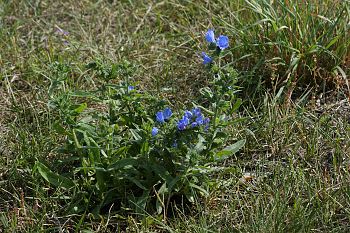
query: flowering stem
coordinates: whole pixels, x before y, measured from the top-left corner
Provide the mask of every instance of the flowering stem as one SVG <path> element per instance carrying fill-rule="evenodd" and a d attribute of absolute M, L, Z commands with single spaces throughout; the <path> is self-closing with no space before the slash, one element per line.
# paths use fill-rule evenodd
<path fill-rule="evenodd" d="M 215 88 L 215 104 L 214 109 L 213 126 L 213 131 L 216 132 L 217 126 L 217 117 L 219 114 L 219 105 L 221 100 L 222 94 L 219 93 L 222 93 Z M 209 148 L 209 151 L 212 147 L 212 145 L 214 141 L 216 134 L 217 133 L 214 133 L 208 148 Z M 218 75 L 220 75 L 219 73 Z"/>

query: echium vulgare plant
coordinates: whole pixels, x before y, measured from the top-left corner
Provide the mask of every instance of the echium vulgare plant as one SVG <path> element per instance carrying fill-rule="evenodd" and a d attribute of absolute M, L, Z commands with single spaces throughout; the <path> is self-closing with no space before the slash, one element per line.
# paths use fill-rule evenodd
<path fill-rule="evenodd" d="M 234 112 L 238 109 L 241 103 L 241 99 L 236 98 L 235 93 L 239 90 L 236 85 L 238 74 L 234 69 L 225 63 L 225 57 L 230 55 L 228 50 L 229 46 L 229 38 L 225 35 L 220 35 L 215 39 L 215 34 L 213 29 L 209 29 L 205 35 L 205 39 L 208 44 L 208 49 L 211 53 L 210 57 L 207 53 L 202 52 L 203 65 L 207 66 L 209 75 L 211 74 L 210 85 L 201 89 L 200 91 L 205 100 L 204 105 L 208 107 L 207 112 L 210 112 L 213 117 L 213 120 L 211 126 L 212 134 L 208 146 L 208 154 L 216 156 L 221 155 L 223 160 L 228 155 L 226 153 L 215 153 L 215 149 L 227 143 L 227 138 L 226 129 L 241 119 L 233 117 Z M 235 145 L 243 146 L 246 141 L 242 140 Z"/>
<path fill-rule="evenodd" d="M 87 72 L 102 80 L 99 89 L 92 91 L 77 91 L 60 94 L 66 96 L 64 105 L 56 104 L 51 105 L 64 114 L 57 126 L 59 133 L 66 137 L 66 144 L 59 150 L 72 158 L 63 163 L 66 172 L 69 166 L 71 179 L 65 175 L 54 172 L 42 163 L 36 162 L 36 169 L 49 183 L 67 190 L 71 195 L 71 202 L 67 210 L 73 212 L 89 211 L 97 214 L 113 205 L 118 210 L 130 208 L 140 213 L 153 212 L 166 214 L 167 208 L 175 196 L 186 196 L 189 202 L 194 202 L 196 197 L 208 195 L 211 182 L 210 178 L 212 173 L 220 169 L 219 162 L 237 152 L 244 144 L 245 140 L 228 139 L 226 128 L 235 122 L 232 113 L 239 108 L 240 101 L 235 98 L 235 82 L 237 73 L 224 65 L 224 52 L 229 46 L 228 37 L 222 35 L 215 39 L 213 30 L 209 30 L 205 37 L 209 44 L 209 49 L 214 51 L 212 57 L 203 53 L 203 62 L 213 77 L 210 86 L 202 88 L 201 92 L 206 100 L 201 105 L 193 103 L 189 109 L 173 111 L 169 102 L 158 99 L 137 87 L 137 83 L 132 82 L 134 67 L 128 62 L 109 65 L 100 61 L 89 63 Z M 74 117 L 68 117 L 69 111 L 60 107 L 73 109 Z M 86 101 L 77 104 L 78 99 Z M 57 102 L 53 96 L 51 102 Z M 235 143 L 227 146 L 231 142 Z"/>

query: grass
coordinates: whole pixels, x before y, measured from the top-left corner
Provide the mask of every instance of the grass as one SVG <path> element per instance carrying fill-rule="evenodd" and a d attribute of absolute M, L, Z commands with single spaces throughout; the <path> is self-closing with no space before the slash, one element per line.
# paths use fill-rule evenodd
<path fill-rule="evenodd" d="M 185 1 L 171 0 L 151 3 L 147 1 L 39 1 L 15 1 L 0 2 L 0 72 L 0 232 L 49 232 L 89 230 L 95 232 L 272 232 L 347 232 L 350 228 L 350 191 L 349 187 L 350 151 L 349 96 L 347 79 L 349 74 L 349 1 L 276 1 Z M 64 190 L 55 189 L 32 171 L 36 159 L 55 165 L 60 158 L 56 151 L 64 139 L 57 134 L 54 125 L 60 116 L 49 108 L 50 88 L 65 79 L 64 90 L 91 89 L 103 81 L 98 74 L 86 71 L 86 63 L 99 60 L 103 64 L 131 61 L 136 67 L 135 77 L 141 90 L 148 90 L 156 96 L 166 98 L 179 108 L 199 99 L 198 88 L 211 81 L 200 62 L 199 53 L 204 50 L 203 33 L 209 28 L 215 28 L 217 33 L 227 34 L 231 41 L 230 55 L 225 58 L 230 66 L 235 67 L 240 73 L 244 104 L 239 113 L 245 120 L 232 133 L 232 137 L 242 136 L 248 139 L 243 152 L 225 164 L 227 168 L 213 178 L 214 187 L 209 198 L 199 198 L 194 207 L 189 209 L 179 204 L 173 207 L 173 215 L 166 219 L 148 214 L 124 216 L 108 211 L 97 218 L 91 214 L 67 215 L 63 210 L 68 202 Z M 68 77 L 56 69 L 71 69 Z M 69 32 L 68 36 L 62 35 L 60 28 Z"/>

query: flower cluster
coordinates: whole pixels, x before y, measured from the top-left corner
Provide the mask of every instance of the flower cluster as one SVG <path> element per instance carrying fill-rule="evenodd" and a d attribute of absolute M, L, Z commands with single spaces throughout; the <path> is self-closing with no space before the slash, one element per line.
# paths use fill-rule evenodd
<path fill-rule="evenodd" d="M 159 123 L 164 123 L 168 120 L 169 120 L 172 115 L 172 110 L 168 107 L 166 108 L 162 111 L 158 111 L 156 114 L 156 121 Z M 153 127 L 152 132 L 151 131 L 152 136 L 156 136 L 158 133 L 158 129 L 157 127 Z"/>
<path fill-rule="evenodd" d="M 229 40 L 227 36 L 223 35 L 221 35 L 215 39 L 215 37 L 214 30 L 210 29 L 209 29 L 205 35 L 205 38 L 207 42 L 211 44 L 215 44 L 220 50 L 220 51 L 225 49 L 229 47 Z M 213 59 L 204 52 L 202 52 L 202 54 L 203 64 L 207 64 L 211 63 Z"/>
<path fill-rule="evenodd" d="M 170 118 L 172 114 L 172 113 L 171 109 L 167 107 L 168 108 L 166 108 L 162 111 L 158 111 L 156 114 L 156 121 L 160 123 L 165 123 L 166 120 L 170 119 Z"/>
<path fill-rule="evenodd" d="M 208 129 L 210 120 L 209 118 L 205 118 L 201 112 L 201 108 L 193 108 L 191 111 L 187 110 L 185 110 L 184 114 L 181 119 L 177 122 L 177 126 L 178 130 L 182 131 L 190 127 L 193 128 L 201 126 L 205 126 L 205 129 Z M 161 124 L 162 124 L 169 120 L 172 115 L 172 110 L 168 107 L 162 111 L 158 111 L 156 114 L 156 121 Z M 153 127 L 151 131 L 151 135 L 154 137 L 158 134 L 159 130 L 157 127 Z"/>
<path fill-rule="evenodd" d="M 209 118 L 204 118 L 204 117 L 199 108 L 194 108 L 190 111 L 186 110 L 184 114 L 180 120 L 178 121 L 177 126 L 180 131 L 184 130 L 188 127 L 190 126 L 193 128 L 198 126 L 205 125 L 206 127 L 207 128 L 209 124 L 210 120 Z"/>

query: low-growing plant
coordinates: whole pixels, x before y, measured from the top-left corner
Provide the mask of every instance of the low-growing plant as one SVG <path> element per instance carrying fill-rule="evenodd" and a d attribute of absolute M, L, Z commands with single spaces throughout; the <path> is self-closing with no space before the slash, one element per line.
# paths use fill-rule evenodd
<path fill-rule="evenodd" d="M 46 180 L 55 186 L 70 190 L 72 200 L 67 210 L 73 212 L 89 211 L 98 214 L 113 205 L 117 209 L 131 208 L 138 213 L 153 212 L 166 214 L 169 204 L 179 196 L 187 197 L 189 203 L 194 202 L 196 197 L 208 195 L 210 186 L 214 183 L 209 179 L 213 173 L 221 169 L 220 162 L 234 154 L 245 145 L 245 141 L 227 137 L 227 129 L 238 120 L 232 116 L 242 102 L 234 96 L 238 89 L 235 85 L 238 73 L 224 63 L 225 50 L 229 45 L 228 37 L 222 35 L 215 39 L 213 30 L 209 30 L 206 36 L 212 56 L 203 53 L 203 62 L 212 78 L 209 86 L 199 89 L 204 97 L 201 106 L 195 103 L 186 110 L 173 111 L 169 102 L 165 100 L 160 100 L 147 92 L 140 90 L 132 78 L 135 66 L 126 61 L 111 65 L 99 59 L 87 65 L 88 73 L 92 73 L 103 80 L 96 89 L 88 91 L 77 90 L 73 92 L 53 91 L 53 86 L 57 89 L 64 84 L 64 78 L 50 87 L 51 98 L 50 106 L 62 114 L 56 125 L 57 132 L 66 138 L 66 144 L 59 150 L 68 156 L 63 164 L 68 170 L 67 175 L 52 171 L 45 165 L 38 161 L 35 168 Z M 68 174 L 73 178 L 68 178 Z"/>

